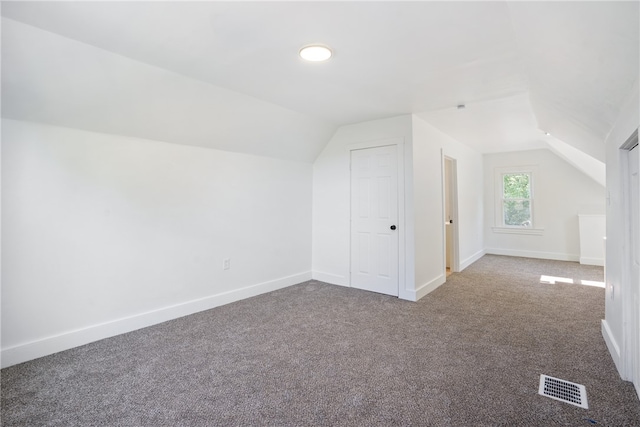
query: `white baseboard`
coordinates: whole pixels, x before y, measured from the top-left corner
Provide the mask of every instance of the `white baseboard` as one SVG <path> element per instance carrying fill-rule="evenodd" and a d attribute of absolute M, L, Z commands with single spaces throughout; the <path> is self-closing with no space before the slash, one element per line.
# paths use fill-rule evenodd
<path fill-rule="evenodd" d="M 306 272 L 218 294 L 165 307 L 151 311 L 63 333 L 1 350 L 1 367 L 3 368 L 100 340 L 206 310 L 265 293 L 291 286 L 311 279 L 311 272 Z"/>
<path fill-rule="evenodd" d="M 424 284 L 415 290 L 411 290 L 407 291 L 407 298 L 401 298 L 416 302 L 417 301 L 431 292 L 432 292 L 440 286 L 445 283 L 446 279 L 446 275 L 441 275 Z"/>
<path fill-rule="evenodd" d="M 462 271 L 472 264 L 477 261 L 485 255 L 485 250 L 480 250 L 471 256 L 467 258 L 460 263 L 460 271 Z"/>
<path fill-rule="evenodd" d="M 579 262 L 579 255 L 561 253 L 549 252 L 529 251 L 509 249 L 489 248 L 485 248 L 485 253 L 488 254 L 532 258 L 543 259 Z"/>
<path fill-rule="evenodd" d="M 580 264 L 588 265 L 603 266 L 604 266 L 604 259 L 600 258 L 599 258 L 580 257 L 579 260 Z"/>
<path fill-rule="evenodd" d="M 626 379 L 623 370 L 620 349 L 613 335 L 605 318 L 601 322 L 602 335 L 616 367 L 618 372 L 622 379 Z"/>
<path fill-rule="evenodd" d="M 331 284 L 342 286 L 349 287 L 349 283 L 347 277 L 341 275 L 337 275 L 330 273 L 323 272 L 317 271 L 312 271 L 312 279 Z"/>

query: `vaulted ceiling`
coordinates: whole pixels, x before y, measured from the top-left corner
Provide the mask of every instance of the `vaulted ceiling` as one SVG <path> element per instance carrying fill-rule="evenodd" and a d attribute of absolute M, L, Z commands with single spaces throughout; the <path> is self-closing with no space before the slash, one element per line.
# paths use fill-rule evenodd
<path fill-rule="evenodd" d="M 640 9 L 638 2 L 515 2 L 4 2 L 2 34 L 3 116 L 160 140 L 312 161 L 337 127 L 346 124 L 411 113 L 483 153 L 550 147 L 560 154 L 578 150 L 597 163 L 604 162 L 604 141 L 630 93 L 638 90 Z M 326 63 L 305 63 L 296 55 L 301 46 L 318 42 L 331 46 L 335 56 Z"/>

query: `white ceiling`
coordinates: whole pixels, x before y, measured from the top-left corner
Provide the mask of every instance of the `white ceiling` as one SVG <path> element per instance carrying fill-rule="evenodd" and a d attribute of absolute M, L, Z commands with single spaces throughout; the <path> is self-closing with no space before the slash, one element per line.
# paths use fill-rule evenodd
<path fill-rule="evenodd" d="M 272 104 L 313 127 L 311 149 L 298 157 L 309 161 L 322 147 L 317 141 L 340 125 L 410 113 L 414 113 L 459 140 L 485 153 L 543 147 L 549 144 L 541 129 L 550 131 L 560 143 L 567 143 L 600 161 L 604 161 L 604 139 L 612 127 L 620 109 L 639 77 L 639 2 L 602 2 L 13 2 L 2 3 L 2 16 L 210 85 L 216 90 L 227 90 L 257 102 Z M 3 28 L 3 111 L 17 119 L 32 104 L 45 101 L 36 94 L 26 100 L 17 91 L 5 100 L 9 80 L 14 87 L 34 86 L 18 65 L 5 79 L 5 45 L 15 42 L 19 51 L 21 42 Z M 300 46 L 318 41 L 333 47 L 335 55 L 329 62 L 320 64 L 305 63 L 296 56 Z M 131 133 L 133 126 L 122 124 L 127 119 L 114 117 L 96 131 L 114 127 L 114 133 Z M 71 81 L 57 97 L 86 102 Z M 143 123 L 136 126 L 135 136 L 158 139 L 158 131 Z M 213 140 L 216 133 L 197 123 L 204 131 L 188 138 Z M 105 75 L 99 80 L 108 91 L 117 90 Z M 287 132 L 288 118 L 277 128 L 284 136 Z M 87 118 L 81 128 L 101 127 Z M 13 103 L 22 98 L 22 110 L 14 112 Z M 86 63 L 84 72 L 99 72 Z M 461 103 L 468 105 L 463 111 L 454 107 Z M 37 60 L 23 61 L 33 67 Z M 67 119 L 64 125 L 73 125 L 73 119 Z"/>
<path fill-rule="evenodd" d="M 206 147 L 285 159 L 312 162 L 333 134 L 335 126 L 309 116 L 234 91 L 182 76 L 173 72 L 139 62 L 11 20 L 2 18 L 2 117 L 45 123 L 92 131 L 143 138 L 151 140 Z"/>
<path fill-rule="evenodd" d="M 423 112 L 416 115 L 430 123 L 434 123 L 442 130 L 459 141 L 466 141 L 466 144 L 481 152 L 497 152 L 545 148 L 545 138 L 544 133 L 540 131 L 529 101 L 528 92 L 522 92 L 512 96 L 485 101 L 468 103 L 463 110 L 453 107 Z"/>

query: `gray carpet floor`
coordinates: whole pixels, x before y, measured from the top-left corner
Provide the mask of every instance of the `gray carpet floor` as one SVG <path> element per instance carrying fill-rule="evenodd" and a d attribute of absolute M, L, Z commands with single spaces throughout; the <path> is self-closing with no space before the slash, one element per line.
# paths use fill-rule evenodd
<path fill-rule="evenodd" d="M 310 425 L 365 426 L 465 426 L 640 425 L 640 402 L 631 384 L 620 380 L 599 330 L 604 313 L 604 289 L 574 284 L 540 284 L 540 275 L 602 281 L 603 269 L 564 262 L 492 256 L 486 256 L 461 273 L 450 275 L 447 283 L 415 304 L 391 297 L 312 281 L 66 351 L 2 370 L 1 399 L 3 426 L 306 426 Z M 540 373 L 586 385 L 589 410 L 537 395 Z"/>

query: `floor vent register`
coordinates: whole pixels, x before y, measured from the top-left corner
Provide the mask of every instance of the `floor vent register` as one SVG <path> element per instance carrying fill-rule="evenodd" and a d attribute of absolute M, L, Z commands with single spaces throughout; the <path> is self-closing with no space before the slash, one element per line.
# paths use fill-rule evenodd
<path fill-rule="evenodd" d="M 540 375 L 539 394 L 547 397 L 577 406 L 588 410 L 588 405 L 585 386 L 545 375 Z"/>

